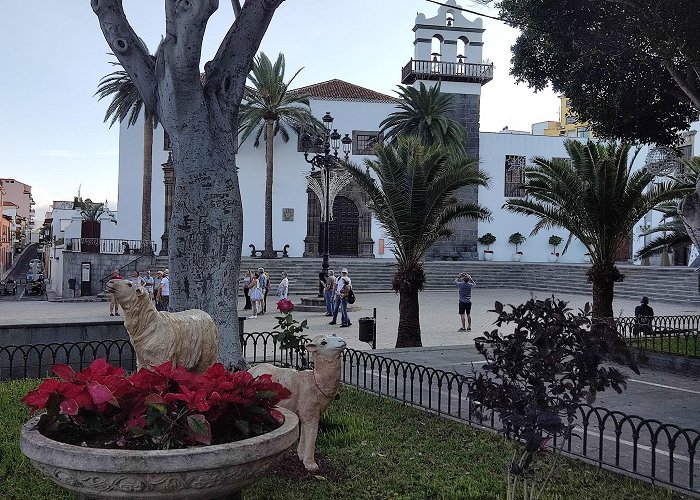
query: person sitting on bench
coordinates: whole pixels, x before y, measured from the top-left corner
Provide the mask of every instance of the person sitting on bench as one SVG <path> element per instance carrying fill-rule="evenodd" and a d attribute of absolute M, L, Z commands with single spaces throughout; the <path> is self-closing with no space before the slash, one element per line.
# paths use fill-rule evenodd
<path fill-rule="evenodd" d="M 643 296 L 640 305 L 635 307 L 635 316 L 637 324 L 635 326 L 635 334 L 638 335 L 641 333 L 646 335 L 650 334 L 652 330 L 651 325 L 654 314 L 653 309 L 648 305 L 649 301 L 648 296 Z"/>

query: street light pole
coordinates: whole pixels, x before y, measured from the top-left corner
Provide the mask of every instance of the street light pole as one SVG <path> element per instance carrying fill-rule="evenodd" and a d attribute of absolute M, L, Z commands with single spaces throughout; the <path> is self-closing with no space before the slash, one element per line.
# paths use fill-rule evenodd
<path fill-rule="evenodd" d="M 339 164 L 338 152 L 341 142 L 345 161 L 349 158 L 352 140 L 347 133 L 341 140 L 341 136 L 336 129 L 332 129 L 334 118 L 327 111 L 322 120 L 325 129 L 323 134 L 317 134 L 313 144 L 315 150 L 322 148 L 322 154 L 315 154 L 309 159 L 309 151 L 312 145 L 312 137 L 307 131 L 301 137 L 301 144 L 305 161 L 310 164 L 312 171 L 317 167 L 322 171 L 325 181 L 325 191 L 324 249 L 321 273 L 319 275 L 320 281 L 325 279 L 328 275 L 329 263 L 330 213 L 330 194 L 331 170 Z M 319 297 L 323 297 L 323 287 L 319 282 Z"/>

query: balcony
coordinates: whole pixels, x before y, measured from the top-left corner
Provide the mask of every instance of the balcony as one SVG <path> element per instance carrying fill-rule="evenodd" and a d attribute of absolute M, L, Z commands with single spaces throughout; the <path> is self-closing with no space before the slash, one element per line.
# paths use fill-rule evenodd
<path fill-rule="evenodd" d="M 70 238 L 65 241 L 64 252 L 69 252 L 111 254 L 130 254 L 153 255 L 156 253 L 156 243 L 152 241 L 113 239 L 89 238 Z"/>
<path fill-rule="evenodd" d="M 418 80 L 433 80 L 457 82 L 476 83 L 483 85 L 493 79 L 493 64 L 454 62 L 412 60 L 402 69 L 402 84 L 411 84 Z"/>

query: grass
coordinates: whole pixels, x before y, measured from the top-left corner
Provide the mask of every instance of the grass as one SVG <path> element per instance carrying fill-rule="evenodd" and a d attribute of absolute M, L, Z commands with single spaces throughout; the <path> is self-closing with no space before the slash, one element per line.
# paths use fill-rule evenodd
<path fill-rule="evenodd" d="M 244 500 L 293 499 L 485 499 L 504 498 L 506 465 L 512 449 L 510 443 L 499 436 L 405 406 L 397 402 L 345 387 L 339 400 L 335 401 L 324 416 L 317 444 L 317 455 L 322 466 L 321 476 L 305 473 L 295 457 L 289 456 L 276 475 L 270 475 L 244 491 Z M 0 432 L 0 499 L 59 499 L 72 497 L 36 472 L 20 452 L 18 442 L 19 427 L 29 416 L 19 398 L 36 385 L 35 381 L 0 383 L 0 414 L 3 423 Z M 681 496 L 663 488 L 652 487 L 642 482 L 612 474 L 581 462 L 561 458 L 560 466 L 554 476 L 544 498 L 609 499 L 673 499 Z M 290 467 L 302 472 L 288 474 Z M 547 456 L 542 459 L 547 462 L 552 458 Z"/>
<path fill-rule="evenodd" d="M 668 336 L 644 336 L 628 340 L 630 346 L 645 350 L 656 352 L 693 357 L 700 357 L 700 345 L 697 345 L 698 341 L 698 336 L 689 336 L 687 337 L 681 336 L 669 338 Z"/>

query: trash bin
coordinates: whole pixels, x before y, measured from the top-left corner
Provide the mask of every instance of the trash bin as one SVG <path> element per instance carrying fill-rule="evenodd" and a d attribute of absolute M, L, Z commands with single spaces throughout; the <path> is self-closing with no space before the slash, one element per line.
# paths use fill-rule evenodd
<path fill-rule="evenodd" d="M 364 317 L 359 319 L 359 341 L 364 342 L 372 343 L 374 339 L 374 334 L 375 322 L 374 318 L 370 317 Z"/>

